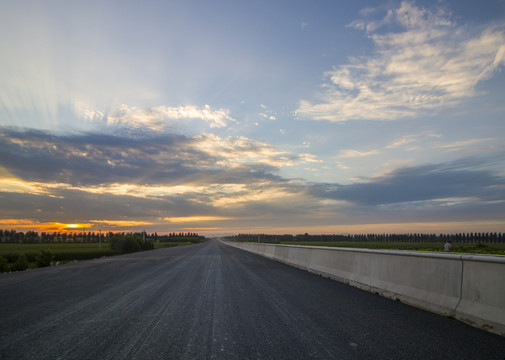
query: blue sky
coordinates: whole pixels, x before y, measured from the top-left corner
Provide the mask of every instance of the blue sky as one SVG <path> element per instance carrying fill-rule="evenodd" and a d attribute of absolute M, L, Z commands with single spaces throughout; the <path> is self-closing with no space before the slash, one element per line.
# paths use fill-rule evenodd
<path fill-rule="evenodd" d="M 141 1 L 20 1 L 0 1 L 0 228 L 60 230 L 67 224 L 79 224 L 93 230 L 132 231 L 146 228 L 149 232 L 192 231 L 208 234 L 237 233 L 454 232 L 505 231 L 505 73 L 505 4 L 504 0 L 468 1 Z"/>

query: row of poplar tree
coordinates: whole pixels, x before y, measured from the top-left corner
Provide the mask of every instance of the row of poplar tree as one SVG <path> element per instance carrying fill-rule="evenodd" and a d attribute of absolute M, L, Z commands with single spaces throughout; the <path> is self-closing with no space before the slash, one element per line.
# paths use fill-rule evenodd
<path fill-rule="evenodd" d="M 344 241 L 383 242 L 445 242 L 449 241 L 457 243 L 505 243 L 505 233 L 489 232 L 480 232 L 476 233 L 438 234 L 422 234 L 418 233 L 400 234 L 344 234 L 322 235 L 311 235 L 307 233 L 303 234 L 295 235 L 286 234 L 282 235 L 256 234 L 240 234 L 230 237 L 229 240 L 248 242 L 285 242 L 308 241 Z"/>
<path fill-rule="evenodd" d="M 84 242 L 96 243 L 101 241 L 108 242 L 115 236 L 119 234 L 126 235 L 126 233 L 98 232 L 43 232 L 39 233 L 35 231 L 19 232 L 15 230 L 4 230 L 0 229 L 0 243 L 17 243 L 34 244 L 39 243 Z M 158 235 L 156 231 L 153 233 L 138 233 L 145 239 L 153 241 L 176 241 L 179 239 L 184 239 L 184 241 L 195 238 L 200 240 L 204 237 L 198 235 L 197 233 L 170 233 L 167 235 Z"/>

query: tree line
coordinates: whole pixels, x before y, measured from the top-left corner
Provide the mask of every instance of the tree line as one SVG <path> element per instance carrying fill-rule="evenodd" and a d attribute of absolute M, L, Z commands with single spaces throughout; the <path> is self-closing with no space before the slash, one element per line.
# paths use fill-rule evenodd
<path fill-rule="evenodd" d="M 206 238 L 195 233 L 177 233 L 173 232 L 166 235 L 158 235 L 157 232 L 151 233 L 142 232 L 136 233 L 90 232 L 43 232 L 39 233 L 35 231 L 19 232 L 15 230 L 4 230 L 0 229 L 0 243 L 44 244 L 51 243 L 67 243 L 71 242 L 80 243 L 87 243 L 110 242 L 117 236 L 135 235 L 147 240 L 156 242 L 157 241 L 171 242 L 184 241 L 198 242 L 202 241 Z"/>
<path fill-rule="evenodd" d="M 171 237 L 169 238 L 178 237 L 198 237 L 200 236 L 196 233 L 189 233 L 191 232 L 185 233 L 181 232 L 177 233 L 174 232 L 167 234 L 166 237 Z"/>
<path fill-rule="evenodd" d="M 163 242 L 189 242 L 196 243 L 201 242 L 205 240 L 205 237 L 200 235 L 196 233 L 185 233 L 179 232 L 181 233 L 170 233 L 167 235 L 158 236 L 158 241 Z"/>
<path fill-rule="evenodd" d="M 294 242 L 298 241 L 303 242 L 317 241 L 366 242 L 418 242 L 425 243 L 442 242 L 444 243 L 448 241 L 456 243 L 505 243 L 505 233 L 489 232 L 475 232 L 477 233 L 435 234 L 409 233 L 410 234 L 344 234 L 322 235 L 311 235 L 307 233 L 295 235 L 287 234 L 282 235 L 260 234 L 240 234 L 226 238 L 233 241 L 246 242 Z"/>

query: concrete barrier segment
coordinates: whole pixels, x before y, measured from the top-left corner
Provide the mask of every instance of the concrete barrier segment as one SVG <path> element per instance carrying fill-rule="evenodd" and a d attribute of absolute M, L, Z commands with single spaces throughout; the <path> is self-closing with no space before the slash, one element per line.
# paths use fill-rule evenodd
<path fill-rule="evenodd" d="M 480 262 L 478 257 L 463 259 L 463 265 L 462 288 L 462 298 L 456 309 L 456 318 L 471 324 L 505 336 L 505 259 L 495 258 L 497 259 L 488 258 Z"/>

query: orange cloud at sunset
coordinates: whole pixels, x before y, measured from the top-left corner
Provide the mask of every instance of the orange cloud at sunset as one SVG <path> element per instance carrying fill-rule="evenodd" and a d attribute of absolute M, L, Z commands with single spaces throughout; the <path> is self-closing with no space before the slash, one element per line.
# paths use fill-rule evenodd
<path fill-rule="evenodd" d="M 68 224 L 57 222 L 41 222 L 28 219 L 0 219 L 0 228 L 5 229 L 12 229 L 20 231 L 54 232 L 69 231 L 75 230 L 78 231 L 83 231 L 83 229 L 89 230 L 91 224 Z"/>

